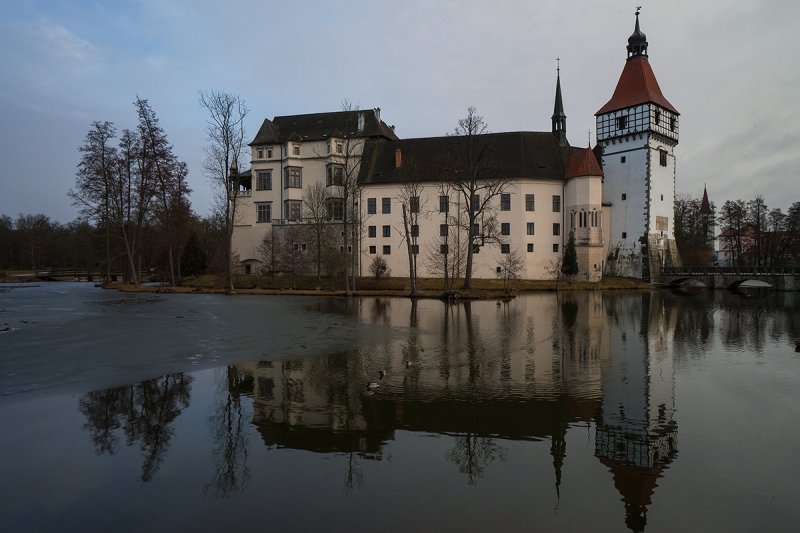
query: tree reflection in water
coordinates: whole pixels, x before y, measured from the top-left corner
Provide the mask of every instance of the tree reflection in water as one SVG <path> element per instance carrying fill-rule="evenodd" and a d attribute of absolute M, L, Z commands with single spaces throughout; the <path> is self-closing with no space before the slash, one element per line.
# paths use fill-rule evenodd
<path fill-rule="evenodd" d="M 456 464 L 460 473 L 467 474 L 469 485 L 475 485 L 478 479 L 483 478 L 484 471 L 495 459 L 499 459 L 504 463 L 508 449 L 498 445 L 493 438 L 489 438 L 472 433 L 455 436 L 455 446 L 446 453 L 446 459 Z"/>
<path fill-rule="evenodd" d="M 132 446 L 138 442 L 144 458 L 141 477 L 141 482 L 150 482 L 159 470 L 174 434 L 173 422 L 189 404 L 193 376 L 177 373 L 131 385 L 87 393 L 79 399 L 79 410 L 86 416 L 87 422 L 83 427 L 90 432 L 97 455 L 105 453 L 113 455 L 119 450 L 119 429 L 124 434 L 127 446 Z"/>

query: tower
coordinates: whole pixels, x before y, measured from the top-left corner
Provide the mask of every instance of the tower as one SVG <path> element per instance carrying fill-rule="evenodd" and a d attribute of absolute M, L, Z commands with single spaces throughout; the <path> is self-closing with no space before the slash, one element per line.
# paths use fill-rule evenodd
<path fill-rule="evenodd" d="M 554 113 L 551 118 L 552 124 L 552 132 L 556 138 L 560 146 L 565 146 L 567 142 L 566 135 L 566 117 L 564 110 L 562 99 L 560 83 L 560 65 L 557 69 L 557 82 L 554 109 Z"/>
<path fill-rule="evenodd" d="M 681 265 L 674 239 L 675 157 L 673 151 L 678 142 L 678 112 L 663 95 L 648 60 L 648 42 L 639 25 L 639 13 L 637 9 L 635 30 L 628 40 L 626 63 L 612 97 L 596 114 L 596 136 L 602 152 L 604 181 L 603 202 L 611 205 L 609 249 L 605 271 L 609 275 L 643 278 L 652 282 L 660 282 L 660 266 Z"/>

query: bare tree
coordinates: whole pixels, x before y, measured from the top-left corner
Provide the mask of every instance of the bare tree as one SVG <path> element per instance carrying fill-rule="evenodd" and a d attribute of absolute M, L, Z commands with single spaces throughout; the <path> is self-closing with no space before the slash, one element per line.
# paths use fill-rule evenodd
<path fill-rule="evenodd" d="M 410 296 L 414 298 L 418 296 L 417 279 L 417 260 L 419 249 L 419 229 L 420 215 L 424 210 L 427 198 L 423 196 L 423 186 L 419 179 L 419 168 L 415 160 L 407 156 L 401 163 L 396 175 L 401 184 L 397 197 L 402 206 L 403 226 L 401 233 L 406 244 L 409 262 L 409 276 L 411 288 Z"/>
<path fill-rule="evenodd" d="M 322 264 L 325 250 L 335 238 L 335 234 L 332 224 L 333 220 L 342 217 L 340 200 L 332 198 L 328 192 L 326 186 L 318 181 L 303 191 L 303 212 L 306 225 L 306 233 L 310 244 L 314 250 L 317 275 L 317 279 L 321 280 Z"/>
<path fill-rule="evenodd" d="M 259 246 L 258 251 L 259 260 L 262 266 L 263 273 L 272 275 L 272 287 L 275 288 L 275 274 L 279 267 L 280 240 L 274 228 L 269 228 L 265 234 Z"/>
<path fill-rule="evenodd" d="M 224 224 L 226 240 L 225 244 L 227 257 L 226 268 L 229 290 L 233 291 L 232 246 L 232 238 L 234 225 L 237 219 L 237 205 L 239 185 L 238 166 L 245 162 L 246 155 L 244 120 L 248 112 L 245 102 L 239 96 L 215 90 L 208 92 L 200 91 L 200 105 L 208 111 L 210 116 L 206 122 L 206 132 L 208 144 L 205 149 L 206 157 L 203 168 L 215 191 L 215 202 L 214 209 L 220 214 Z"/>
<path fill-rule="evenodd" d="M 556 259 L 550 261 L 550 266 L 546 270 L 547 272 L 556 283 L 556 293 L 558 290 L 559 282 L 566 277 L 563 266 L 563 258 L 564 257 L 560 256 Z"/>
<path fill-rule="evenodd" d="M 522 258 L 516 250 L 513 250 L 506 254 L 501 254 L 500 258 L 497 262 L 497 266 L 496 277 L 503 280 L 503 289 L 507 292 L 510 288 L 510 282 L 513 280 L 519 280 L 522 269 L 524 263 Z"/>
<path fill-rule="evenodd" d="M 379 281 L 383 278 L 391 276 L 391 271 L 384 257 L 380 255 L 376 255 L 370 265 L 369 270 L 375 281 L 376 290 L 379 286 Z"/>
<path fill-rule="evenodd" d="M 454 188 L 462 197 L 465 218 L 461 221 L 467 231 L 468 242 L 464 288 L 471 288 L 473 257 L 476 244 L 476 237 L 480 237 L 482 245 L 488 240 L 496 240 L 493 213 L 496 208 L 492 200 L 505 191 L 510 181 L 506 178 L 492 176 L 491 155 L 497 145 L 497 140 L 488 134 L 488 129 L 482 117 L 477 115 L 474 107 L 469 107 L 467 117 L 459 121 L 452 137 L 454 155 L 450 177 Z"/>
<path fill-rule="evenodd" d="M 294 225 L 288 225 L 280 229 L 279 238 L 278 262 L 280 270 L 289 273 L 292 278 L 292 288 L 295 288 L 296 275 L 303 273 L 305 262 L 305 253 L 302 242 L 303 234 L 300 226 Z"/>

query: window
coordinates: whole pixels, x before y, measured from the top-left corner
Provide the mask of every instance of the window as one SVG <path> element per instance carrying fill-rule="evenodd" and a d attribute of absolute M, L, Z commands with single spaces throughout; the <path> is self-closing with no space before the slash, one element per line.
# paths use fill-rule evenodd
<path fill-rule="evenodd" d="M 372 254 L 376 254 L 376 246 L 370 246 L 369 249 L 369 253 Z"/>
<path fill-rule="evenodd" d="M 553 246 L 553 251 L 554 253 L 558 253 L 559 249 L 559 245 L 558 243 L 554 243 Z"/>
<path fill-rule="evenodd" d="M 528 222 L 527 225 L 527 235 L 534 235 L 535 233 L 535 223 L 531 222 Z"/>
<path fill-rule="evenodd" d="M 300 154 L 300 146 L 298 145 L 293 145 L 293 155 L 299 156 Z"/>
<path fill-rule="evenodd" d="M 326 185 L 328 186 L 335 185 L 339 186 L 343 184 L 343 168 L 339 166 L 330 166 L 330 164 L 327 168 L 327 174 Z"/>
<path fill-rule="evenodd" d="M 389 198 L 382 198 L 382 214 L 390 214 L 391 212 L 391 199 Z"/>
<path fill-rule="evenodd" d="M 553 226 L 553 235 L 556 236 L 560 235 L 560 223 L 554 223 Z"/>
<path fill-rule="evenodd" d="M 447 255 L 448 253 L 448 245 L 446 244 L 441 244 L 440 247 L 440 254 Z"/>
<path fill-rule="evenodd" d="M 534 243 L 528 243 L 527 246 L 527 252 L 532 253 L 534 252 Z"/>
<path fill-rule="evenodd" d="M 442 237 L 448 236 L 449 228 L 450 227 L 446 224 L 440 224 L 440 236 L 444 236 Z"/>
<path fill-rule="evenodd" d="M 447 196 L 440 196 L 439 199 L 439 212 L 445 213 L 449 212 L 449 197 Z"/>
<path fill-rule="evenodd" d="M 300 250 L 304 252 L 307 251 L 307 243 L 301 243 L 300 248 Z"/>
<path fill-rule="evenodd" d="M 477 254 L 480 253 L 480 245 L 478 244 L 473 244 L 473 254 Z"/>
<path fill-rule="evenodd" d="M 579 227 L 587 227 L 587 213 L 583 211 L 582 211 L 578 213 L 579 225 Z"/>
<path fill-rule="evenodd" d="M 257 175 L 256 190 L 271 190 L 272 188 L 271 171 L 259 171 Z"/>
<path fill-rule="evenodd" d="M 371 238 L 376 238 L 377 233 L 376 230 L 376 226 L 369 226 L 368 229 L 368 237 Z"/>
<path fill-rule="evenodd" d="M 557 195 L 554 195 L 552 200 L 553 204 L 553 212 L 560 212 L 561 210 L 561 197 Z"/>
<path fill-rule="evenodd" d="M 409 205 L 410 213 L 419 213 L 420 206 L 419 197 L 417 196 L 412 196 L 409 200 Z"/>
<path fill-rule="evenodd" d="M 502 244 L 501 245 L 501 254 L 509 254 L 510 252 L 510 244 L 504 244 L 506 243 Z"/>
<path fill-rule="evenodd" d="M 661 114 L 660 110 L 656 110 L 655 113 L 655 125 L 659 125 L 661 121 Z"/>
<path fill-rule="evenodd" d="M 337 220 L 343 220 L 344 204 L 342 198 L 333 198 L 328 200 L 328 209 L 330 218 Z"/>
<path fill-rule="evenodd" d="M 474 224 L 473 229 L 473 235 L 476 236 L 480 236 L 480 231 L 479 224 Z"/>
<path fill-rule="evenodd" d="M 294 167 L 286 167 L 285 170 L 285 179 L 284 188 L 302 188 L 302 168 Z"/>
<path fill-rule="evenodd" d="M 285 201 L 285 218 L 292 221 L 300 220 L 301 216 L 301 201 Z"/>
<path fill-rule="evenodd" d="M 626 193 L 622 193 L 621 196 L 621 200 L 624 201 L 626 200 Z"/>
<path fill-rule="evenodd" d="M 480 195 L 475 194 L 472 198 L 472 210 L 474 211 L 478 211 L 480 207 Z"/>
<path fill-rule="evenodd" d="M 626 156 L 621 156 L 620 161 L 620 163 L 625 163 L 626 161 Z"/>
<path fill-rule="evenodd" d="M 664 195 L 662 193 L 661 197 L 661 201 L 665 200 L 664 199 Z"/>
<path fill-rule="evenodd" d="M 267 158 L 272 158 L 273 156 L 273 151 L 271 148 L 267 150 Z"/>
<path fill-rule="evenodd" d="M 676 120 L 674 117 L 670 117 L 670 129 L 671 131 L 675 131 L 676 127 Z"/>
<path fill-rule="evenodd" d="M 390 226 L 388 225 L 384 225 L 382 229 L 383 235 L 383 237 L 390 237 Z"/>
<path fill-rule="evenodd" d="M 623 130 L 626 128 L 627 124 L 627 117 L 625 116 L 619 116 L 621 117 L 617 117 L 616 122 L 617 120 L 617 129 L 619 130 Z"/>
<path fill-rule="evenodd" d="M 342 154 L 343 152 L 343 144 L 341 143 L 336 143 L 336 153 L 338 154 Z"/>
<path fill-rule="evenodd" d="M 665 150 L 659 150 L 660 158 L 660 165 L 666 167 L 667 165 L 667 151 Z"/>
<path fill-rule="evenodd" d="M 413 224 L 410 227 L 410 236 L 413 237 L 419 237 L 419 225 Z"/>
<path fill-rule="evenodd" d="M 510 223 L 501 223 L 501 235 L 507 236 L 510 235 Z"/>
<path fill-rule="evenodd" d="M 411 245 L 411 251 L 413 255 L 418 255 L 419 253 L 419 245 L 413 244 L 415 245 Z"/>
<path fill-rule="evenodd" d="M 271 222 L 271 203 L 256 203 L 257 215 L 257 223 L 267 223 Z"/>
<path fill-rule="evenodd" d="M 623 239 L 627 238 L 627 234 L 626 232 L 622 232 L 622 237 Z"/>
<path fill-rule="evenodd" d="M 331 141 L 328 141 L 327 144 L 327 153 L 330 154 L 331 152 Z"/>
<path fill-rule="evenodd" d="M 510 199 L 510 194 L 501 194 L 500 207 L 501 211 L 510 211 L 511 202 Z"/>
<path fill-rule="evenodd" d="M 370 214 L 376 214 L 376 198 L 368 198 L 367 213 Z"/>
<path fill-rule="evenodd" d="M 533 194 L 526 194 L 525 197 L 526 211 L 535 211 L 535 198 Z"/>
<path fill-rule="evenodd" d="M 263 149 L 258 149 L 257 152 L 257 158 L 259 159 L 263 159 Z"/>
<path fill-rule="evenodd" d="M 391 253 L 391 246 L 389 245 L 384 245 L 383 248 L 383 254 L 386 255 L 390 255 Z"/>

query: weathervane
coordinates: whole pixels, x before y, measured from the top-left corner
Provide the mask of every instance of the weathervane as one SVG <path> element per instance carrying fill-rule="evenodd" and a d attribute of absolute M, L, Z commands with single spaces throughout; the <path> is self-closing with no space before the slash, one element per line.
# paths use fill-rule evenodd
<path fill-rule="evenodd" d="M 642 8 L 642 6 L 637 5 L 636 11 L 636 15 L 638 16 L 640 12 L 640 11 Z"/>
<path fill-rule="evenodd" d="M 589 146 L 590 149 L 591 147 L 591 130 L 590 128 L 587 132 L 588 136 Z"/>
<path fill-rule="evenodd" d="M 560 57 L 558 57 L 556 58 L 557 64 L 557 72 L 560 76 Z"/>

